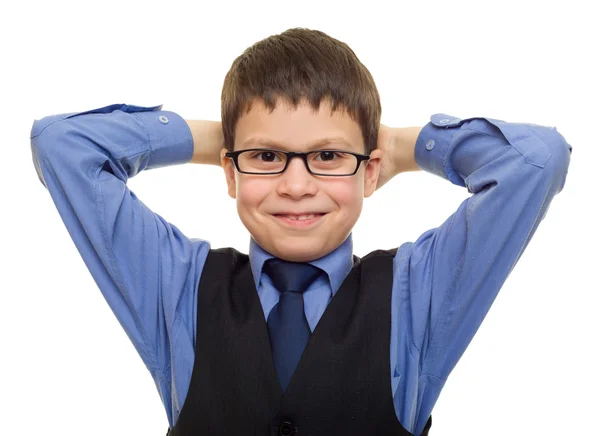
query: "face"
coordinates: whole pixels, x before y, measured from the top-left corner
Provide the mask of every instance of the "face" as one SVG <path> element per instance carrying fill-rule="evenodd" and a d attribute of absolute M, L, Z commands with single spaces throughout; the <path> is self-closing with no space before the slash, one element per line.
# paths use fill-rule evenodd
<path fill-rule="evenodd" d="M 242 174 L 237 171 L 232 160 L 226 157 L 223 149 L 221 159 L 227 181 L 229 195 L 236 200 L 239 217 L 258 245 L 275 256 L 288 261 L 305 262 L 323 257 L 340 246 L 349 235 L 361 212 L 364 198 L 375 192 L 380 166 L 381 149 L 371 152 L 371 160 L 362 162 L 356 175 L 339 177 L 315 176 L 308 172 L 302 158 L 293 158 L 284 172 L 276 175 L 260 175 Z M 365 149 L 360 126 L 343 111 L 336 111 L 332 116 L 330 103 L 324 99 L 317 113 L 305 101 L 295 109 L 280 101 L 271 114 L 260 101 L 256 100 L 251 111 L 240 118 L 236 126 L 234 150 L 254 148 L 265 148 L 302 152 L 324 149 L 335 149 L 365 154 Z M 285 215 L 314 215 L 314 218 L 304 221 L 288 219 Z M 314 145 L 325 138 L 337 138 L 326 144 Z"/>

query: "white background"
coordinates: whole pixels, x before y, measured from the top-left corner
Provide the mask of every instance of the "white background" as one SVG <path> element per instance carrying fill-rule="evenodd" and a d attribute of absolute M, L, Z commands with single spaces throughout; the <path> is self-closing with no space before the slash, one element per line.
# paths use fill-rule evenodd
<path fill-rule="evenodd" d="M 230 2 L 125 1 L 15 2 L 3 6 L 0 21 L 2 61 L 0 86 L 2 139 L 1 206 L 0 395 L 0 433 L 19 435 L 164 435 L 169 425 L 152 378 L 94 283 L 35 170 L 31 158 L 29 135 L 33 120 L 52 114 L 81 111 L 116 103 L 150 106 L 160 104 L 188 119 L 220 120 L 220 96 L 223 79 L 235 57 L 254 42 L 294 26 L 318 29 L 349 44 L 373 75 L 381 95 L 384 124 L 399 127 L 424 125 L 438 111 L 461 118 L 478 116 L 557 127 L 574 149 L 565 188 L 557 197 L 462 359 L 453 371 L 433 411 L 432 435 L 519 435 L 600 434 L 597 418 L 599 402 L 599 245 L 598 144 L 600 86 L 598 14 L 582 1 L 536 2 L 441 1 L 437 2 L 312 2 Z M 129 187 L 157 213 L 178 226 L 187 236 L 208 239 L 213 247 L 232 246 L 247 253 L 249 236 L 240 222 L 220 168 L 188 164 L 144 172 L 129 181 Z M 367 201 L 354 233 L 355 254 L 363 255 L 374 249 L 398 246 L 441 224 L 469 194 L 465 189 L 423 171 L 399 175 Z"/>

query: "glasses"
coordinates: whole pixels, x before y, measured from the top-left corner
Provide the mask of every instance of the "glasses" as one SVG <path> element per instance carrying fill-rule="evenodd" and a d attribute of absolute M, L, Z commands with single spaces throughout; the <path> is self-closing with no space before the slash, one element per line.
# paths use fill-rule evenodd
<path fill-rule="evenodd" d="M 297 156 L 302 158 L 309 173 L 321 176 L 350 176 L 356 173 L 361 163 L 370 159 L 370 156 L 346 151 L 334 150 L 321 150 L 309 152 L 290 152 L 268 149 L 245 149 L 247 150 L 231 151 L 226 153 L 226 157 L 233 159 L 236 168 L 240 173 L 251 174 L 279 174 L 284 172 L 288 166 L 291 159 Z"/>

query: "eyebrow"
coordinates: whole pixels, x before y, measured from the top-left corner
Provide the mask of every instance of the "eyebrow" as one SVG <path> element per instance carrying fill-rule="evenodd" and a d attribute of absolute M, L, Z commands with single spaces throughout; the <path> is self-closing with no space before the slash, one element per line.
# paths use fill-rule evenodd
<path fill-rule="evenodd" d="M 352 149 L 352 145 L 343 137 L 339 136 L 330 137 L 322 138 L 318 140 L 314 141 L 308 145 L 308 150 L 314 149 L 333 143 L 340 143 Z M 244 146 L 251 144 L 266 146 L 272 148 L 281 149 L 283 144 L 271 140 L 267 138 L 255 137 L 251 137 L 243 142 L 241 145 Z"/>

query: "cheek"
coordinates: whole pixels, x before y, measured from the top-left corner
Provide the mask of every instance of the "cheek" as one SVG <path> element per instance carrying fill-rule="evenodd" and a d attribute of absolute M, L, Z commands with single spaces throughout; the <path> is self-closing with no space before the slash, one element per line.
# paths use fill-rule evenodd
<path fill-rule="evenodd" d="M 255 178 L 243 178 L 239 177 L 236 184 L 237 198 L 238 208 L 241 208 L 245 210 L 249 210 L 257 208 L 272 190 L 269 183 L 265 183 L 265 180 L 258 180 Z"/>
<path fill-rule="evenodd" d="M 360 212 L 362 207 L 363 195 L 363 184 L 358 182 L 360 178 L 357 177 L 345 180 L 341 180 L 333 186 L 328 195 L 339 205 L 340 209 L 344 209 L 344 216 L 352 216 Z"/>

